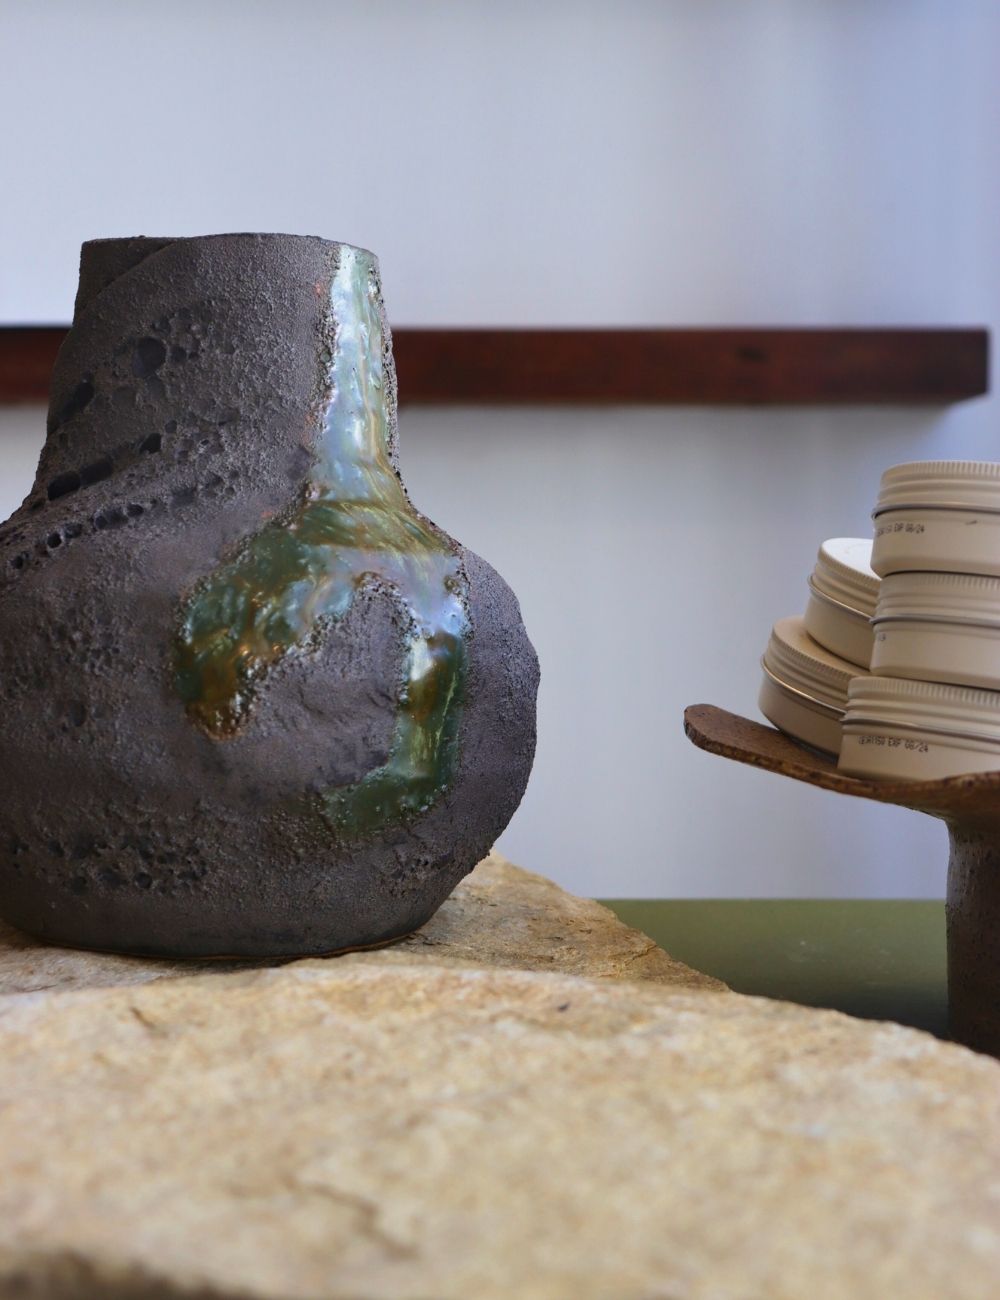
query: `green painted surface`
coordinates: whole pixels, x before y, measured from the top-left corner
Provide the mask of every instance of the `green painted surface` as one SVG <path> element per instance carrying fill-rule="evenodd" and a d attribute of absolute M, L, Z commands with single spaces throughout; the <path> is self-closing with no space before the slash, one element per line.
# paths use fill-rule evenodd
<path fill-rule="evenodd" d="M 457 766 L 458 726 L 462 703 L 468 623 L 463 572 L 449 541 L 413 508 L 389 459 L 389 420 L 377 270 L 369 254 L 345 246 L 330 288 L 330 310 L 337 329 L 329 373 L 330 393 L 319 455 L 303 498 L 290 511 L 268 523 L 194 590 L 182 611 L 175 649 L 175 683 L 191 719 L 217 740 L 233 734 L 250 718 L 258 689 L 269 671 L 290 654 L 306 652 L 322 637 L 325 625 L 347 615 L 358 592 L 373 584 L 392 592 L 408 626 L 394 733 L 387 762 L 355 783 L 317 795 L 319 809 L 341 839 L 356 838 L 426 810 L 452 780 Z"/>
<path fill-rule="evenodd" d="M 947 1036 L 947 989 L 944 906 L 941 902 L 905 900 L 615 900 L 607 903 L 624 922 L 644 931 L 673 956 L 699 970 L 722 979 L 736 991 L 836 1009 L 864 1018 L 893 1020 Z"/>

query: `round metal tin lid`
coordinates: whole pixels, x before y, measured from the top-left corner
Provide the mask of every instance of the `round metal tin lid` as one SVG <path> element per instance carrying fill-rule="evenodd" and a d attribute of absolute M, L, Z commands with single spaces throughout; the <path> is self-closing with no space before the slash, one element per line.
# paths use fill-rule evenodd
<path fill-rule="evenodd" d="M 821 544 L 810 580 L 811 590 L 868 619 L 874 614 L 881 581 L 871 567 L 872 540 L 860 538 L 832 538 Z"/>
<path fill-rule="evenodd" d="M 844 726 L 870 724 L 922 729 L 941 734 L 1000 742 L 1000 692 L 947 684 L 868 675 L 853 679 L 849 686 L 847 711 L 844 720 Z"/>
<path fill-rule="evenodd" d="M 802 616 L 792 616 L 778 621 L 774 626 L 763 660 L 764 669 L 780 683 L 828 707 L 841 711 L 846 707 L 849 681 L 860 672 L 856 666 L 834 655 L 820 646 L 806 633 Z"/>
<path fill-rule="evenodd" d="M 923 461 L 906 463 L 890 467 L 882 475 L 875 515 L 895 509 L 931 508 L 981 511 L 989 513 L 1000 512 L 1000 462 L 954 461 Z"/>
<path fill-rule="evenodd" d="M 924 571 L 891 573 L 882 581 L 873 622 L 904 620 L 919 620 L 969 626 L 1000 627 L 1000 577 Z"/>

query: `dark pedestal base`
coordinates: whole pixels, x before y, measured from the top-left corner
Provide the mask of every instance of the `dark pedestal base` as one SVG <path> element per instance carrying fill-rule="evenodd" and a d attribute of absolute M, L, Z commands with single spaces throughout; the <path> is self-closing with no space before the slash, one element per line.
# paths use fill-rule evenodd
<path fill-rule="evenodd" d="M 950 1028 L 954 1039 L 974 1048 L 1000 1057 L 1000 825 L 992 828 L 952 827 L 947 890 L 947 925 Z"/>

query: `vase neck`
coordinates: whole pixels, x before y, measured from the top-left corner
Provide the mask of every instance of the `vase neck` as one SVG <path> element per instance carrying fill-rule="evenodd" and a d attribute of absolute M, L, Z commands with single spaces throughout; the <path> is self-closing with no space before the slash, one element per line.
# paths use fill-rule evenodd
<path fill-rule="evenodd" d="M 354 498 L 382 495 L 387 476 L 395 481 L 389 450 L 390 420 L 390 396 L 384 359 L 384 326 L 377 265 L 374 257 L 363 250 L 341 245 L 339 263 L 330 285 L 329 310 L 332 321 L 334 344 L 327 374 L 328 402 L 324 415 L 319 460 L 314 471 L 314 483 L 321 495 Z"/>

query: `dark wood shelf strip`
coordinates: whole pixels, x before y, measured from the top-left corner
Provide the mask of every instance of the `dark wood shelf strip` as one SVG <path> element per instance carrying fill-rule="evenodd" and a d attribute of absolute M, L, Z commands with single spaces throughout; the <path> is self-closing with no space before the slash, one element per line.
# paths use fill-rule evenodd
<path fill-rule="evenodd" d="M 946 404 L 987 393 L 989 332 L 982 328 L 840 329 L 810 328 L 762 329 L 435 329 L 399 328 L 393 332 L 401 401 L 407 404 L 681 404 L 704 405 L 763 404 Z M 46 401 L 49 374 L 66 327 L 7 327 L 0 327 L 0 403 Z"/>

